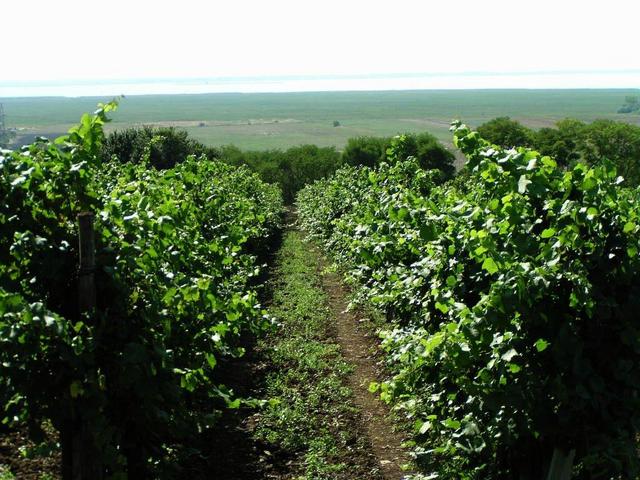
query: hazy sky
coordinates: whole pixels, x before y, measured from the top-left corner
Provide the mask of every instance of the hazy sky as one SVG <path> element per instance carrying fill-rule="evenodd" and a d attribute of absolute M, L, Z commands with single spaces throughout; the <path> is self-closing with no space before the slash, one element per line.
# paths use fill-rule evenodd
<path fill-rule="evenodd" d="M 61 0 L 57 1 L 3 0 L 1 5 L 3 46 L 0 65 L 0 81 L 174 77 L 207 77 L 397 73 L 575 71 L 640 71 L 640 0 L 390 0 L 386 1 L 368 0 L 178 0 Z"/>

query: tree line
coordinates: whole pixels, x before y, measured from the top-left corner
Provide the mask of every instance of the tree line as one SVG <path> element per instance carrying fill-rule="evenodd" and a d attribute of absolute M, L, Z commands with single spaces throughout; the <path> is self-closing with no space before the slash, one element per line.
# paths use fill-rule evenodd
<path fill-rule="evenodd" d="M 189 156 L 215 158 L 232 165 L 245 165 L 260 175 L 264 181 L 279 185 L 286 203 L 292 203 L 298 191 L 311 182 L 328 176 L 344 165 L 375 167 L 387 159 L 394 137 L 363 136 L 349 139 L 342 153 L 334 147 L 320 147 L 310 144 L 297 146 L 286 149 L 245 150 L 233 145 L 209 147 L 189 137 L 188 132 L 172 127 L 145 127 L 114 131 L 105 141 L 102 152 L 105 161 L 114 156 L 123 161 L 137 163 L 147 157 L 151 165 L 161 169 L 171 168 Z M 534 149 L 555 159 L 561 167 L 567 168 L 580 161 L 593 166 L 605 159 L 613 163 L 629 185 L 640 185 L 640 126 L 609 120 L 599 120 L 589 123 L 569 118 L 559 121 L 555 126 L 533 130 L 508 117 L 499 117 L 478 126 L 478 133 L 490 142 L 505 148 L 522 146 Z M 421 168 L 438 170 L 442 181 L 455 176 L 454 155 L 431 134 L 424 132 L 403 134 L 402 151 L 396 153 L 399 158 L 415 157 Z"/>
<path fill-rule="evenodd" d="M 189 156 L 216 158 L 232 165 L 245 165 L 260 175 L 264 181 L 280 185 L 285 203 L 292 203 L 297 192 L 307 184 L 331 174 L 344 165 L 358 165 L 375 166 L 384 160 L 394 137 L 378 137 L 364 136 L 350 139 L 342 153 L 334 147 L 319 147 L 311 144 L 297 146 L 286 149 L 274 149 L 258 151 L 243 150 L 233 145 L 218 147 L 209 147 L 189 137 L 186 131 L 170 127 L 153 128 L 146 126 L 139 128 L 130 128 L 112 133 L 105 141 L 102 152 L 105 161 L 114 157 L 124 162 L 138 163 L 144 158 L 148 158 L 151 165 L 161 169 L 171 168 Z M 434 136 L 428 133 L 404 135 L 402 157 L 414 156 L 423 168 L 440 170 L 444 179 L 451 178 L 455 172 L 453 154 L 438 142 Z"/>
<path fill-rule="evenodd" d="M 497 145 L 507 148 L 522 146 L 532 148 L 555 159 L 563 167 L 569 167 L 580 161 L 593 166 L 603 159 L 610 161 L 615 165 L 619 174 L 631 185 L 640 185 L 640 126 L 603 119 L 588 123 L 568 118 L 557 122 L 555 128 L 549 127 L 533 130 L 508 117 L 499 117 L 479 126 L 478 133 L 487 140 Z"/>

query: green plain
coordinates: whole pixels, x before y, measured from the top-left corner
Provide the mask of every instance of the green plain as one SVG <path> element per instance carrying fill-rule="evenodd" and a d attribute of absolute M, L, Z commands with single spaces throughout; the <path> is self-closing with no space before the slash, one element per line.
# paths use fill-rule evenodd
<path fill-rule="evenodd" d="M 448 129 L 450 121 L 457 118 L 474 127 L 497 116 L 508 116 L 534 128 L 553 125 L 556 121 L 568 117 L 589 121 L 600 117 L 640 124 L 640 114 L 616 114 L 627 95 L 640 95 L 640 90 L 607 90 L 444 90 L 352 92 L 259 93 L 159 95 L 132 96 L 124 98 L 109 127 L 113 130 L 141 124 L 172 125 L 186 129 L 195 139 L 212 146 L 231 144 L 247 149 L 283 148 L 306 143 L 343 148 L 348 138 L 365 135 L 384 136 L 407 132 L 429 131 L 448 144 L 452 141 Z M 4 106 L 7 127 L 20 128 L 19 134 L 26 137 L 38 134 L 53 136 L 64 132 L 77 121 L 82 113 L 93 111 L 97 103 L 111 100 L 104 97 L 36 97 L 32 98 L 0 98 Z M 341 125 L 334 128 L 334 121 Z"/>

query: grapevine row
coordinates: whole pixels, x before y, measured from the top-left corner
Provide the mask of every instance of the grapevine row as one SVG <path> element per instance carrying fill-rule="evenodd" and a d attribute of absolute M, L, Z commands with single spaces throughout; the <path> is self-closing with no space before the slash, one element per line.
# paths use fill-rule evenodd
<path fill-rule="evenodd" d="M 18 151 L 0 152 L 0 418 L 7 424 L 26 424 L 36 433 L 46 419 L 61 433 L 65 477 L 69 478 L 80 467 L 84 478 L 148 478 L 161 472 L 194 433 L 211 428 L 224 410 L 239 403 L 216 377 L 216 365 L 223 359 L 243 354 L 238 340 L 243 332 L 258 331 L 270 325 L 251 284 L 261 269 L 256 254 L 264 250 L 279 225 L 282 202 L 278 188 L 266 184 L 246 169 L 191 157 L 169 170 L 157 170 L 144 163 L 136 165 L 100 161 L 106 115 L 117 106 L 113 103 L 102 105 L 94 115 L 84 115 L 79 125 L 54 142 L 43 139 Z M 78 304 L 78 213 L 91 212 L 95 216 L 96 306 L 88 313 L 81 313 Z"/>
<path fill-rule="evenodd" d="M 573 478 L 637 478 L 640 468 L 637 452 L 637 434 L 640 423 L 640 334 L 637 313 L 640 307 L 640 190 L 627 187 L 612 165 L 604 160 L 591 167 L 580 163 L 565 171 L 551 158 L 526 148 L 504 149 L 489 143 L 460 123 L 453 124 L 454 142 L 469 160 L 456 179 L 439 185 L 439 175 L 421 169 L 414 158 L 399 158 L 403 138 L 390 148 L 388 161 L 375 168 L 342 168 L 334 176 L 306 187 L 298 196 L 301 225 L 329 250 L 354 287 L 357 300 L 375 306 L 389 321 L 381 333 L 391 378 L 371 387 L 399 407 L 415 428 L 414 456 L 426 478 L 455 479 L 545 478 L 553 455 L 573 463 Z"/>

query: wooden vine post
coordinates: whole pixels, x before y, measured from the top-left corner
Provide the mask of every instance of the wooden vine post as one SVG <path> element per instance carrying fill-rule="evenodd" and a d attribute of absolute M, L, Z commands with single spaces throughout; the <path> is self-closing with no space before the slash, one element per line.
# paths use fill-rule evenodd
<path fill-rule="evenodd" d="M 91 430 L 91 426 L 76 402 L 72 409 L 72 420 L 73 428 L 71 444 L 71 474 L 72 480 L 103 480 L 103 469 L 100 460 L 100 453 L 96 447 Z M 94 214 L 90 212 L 83 212 L 77 215 L 79 231 L 79 261 L 78 284 L 78 304 L 80 316 L 92 314 L 96 307 L 96 293 L 94 273 L 95 269 L 95 235 L 93 226 Z"/>
<path fill-rule="evenodd" d="M 573 449 L 568 452 L 566 452 L 558 448 L 554 449 L 554 450 L 548 474 L 546 480 L 571 480 L 572 469 L 576 451 Z"/>
<path fill-rule="evenodd" d="M 94 215 L 90 212 L 83 212 L 78 215 L 79 233 L 79 267 L 78 292 L 79 296 L 78 301 L 80 314 L 84 314 L 92 312 L 96 306 L 96 294 L 94 277 L 95 267 L 95 235 L 93 225 Z"/>

